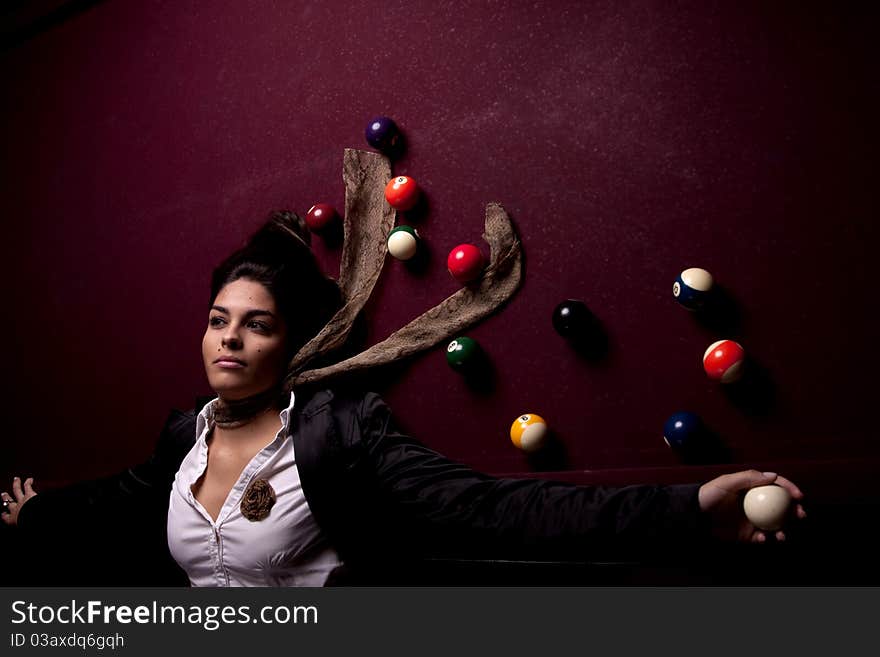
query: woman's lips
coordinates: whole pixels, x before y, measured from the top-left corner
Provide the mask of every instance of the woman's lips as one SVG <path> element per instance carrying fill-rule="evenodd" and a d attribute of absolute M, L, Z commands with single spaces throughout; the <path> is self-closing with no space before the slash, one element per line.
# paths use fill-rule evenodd
<path fill-rule="evenodd" d="M 241 363 L 233 361 L 219 361 L 215 364 L 219 367 L 227 369 L 231 369 L 244 368 L 245 366 Z"/>

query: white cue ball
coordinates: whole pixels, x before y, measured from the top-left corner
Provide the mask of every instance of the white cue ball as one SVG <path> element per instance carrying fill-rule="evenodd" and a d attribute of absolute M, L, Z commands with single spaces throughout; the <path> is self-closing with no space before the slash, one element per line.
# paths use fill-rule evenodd
<path fill-rule="evenodd" d="M 791 496 L 787 489 L 777 485 L 767 485 L 753 488 L 746 493 L 743 503 L 745 513 L 750 522 L 758 528 L 767 531 L 776 531 L 782 527 L 791 501 Z"/>

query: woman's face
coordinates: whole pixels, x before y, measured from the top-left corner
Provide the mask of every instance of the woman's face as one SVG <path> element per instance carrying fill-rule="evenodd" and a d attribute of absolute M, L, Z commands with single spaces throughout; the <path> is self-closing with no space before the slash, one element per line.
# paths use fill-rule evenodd
<path fill-rule="evenodd" d="M 286 352 L 287 328 L 273 297 L 263 285 L 248 279 L 238 279 L 224 286 L 218 294 L 210 311 L 202 346 L 203 359 L 210 387 L 222 397 L 231 400 L 244 398 L 264 391 L 278 383 L 286 372 L 287 365 Z M 240 362 L 229 362 L 222 359 L 233 359 Z"/>

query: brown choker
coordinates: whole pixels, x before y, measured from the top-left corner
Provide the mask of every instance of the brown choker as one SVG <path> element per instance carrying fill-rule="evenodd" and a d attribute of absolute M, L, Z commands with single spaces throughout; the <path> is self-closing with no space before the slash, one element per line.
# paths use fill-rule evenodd
<path fill-rule="evenodd" d="M 245 425 L 262 413 L 274 409 L 279 410 L 285 407 L 285 398 L 288 394 L 279 386 L 243 399 L 229 400 L 218 397 L 213 406 L 213 418 L 216 425 L 224 429 L 230 429 Z"/>

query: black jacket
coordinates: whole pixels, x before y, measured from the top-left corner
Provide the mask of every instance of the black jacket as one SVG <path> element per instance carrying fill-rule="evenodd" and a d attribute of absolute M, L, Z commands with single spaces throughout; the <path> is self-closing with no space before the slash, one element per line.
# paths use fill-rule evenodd
<path fill-rule="evenodd" d="M 398 430 L 388 408 L 377 395 L 325 390 L 298 396 L 290 422 L 303 493 L 316 520 L 346 564 L 346 572 L 372 573 L 364 580 L 381 584 L 382 574 L 411 559 L 440 558 L 589 561 L 621 550 L 690 544 L 708 537 L 708 527 L 697 503 L 698 484 L 670 486 L 586 487 L 540 479 L 496 479 L 449 460 Z M 111 584 L 186 584 L 186 579 L 169 558 L 165 530 L 168 499 L 176 470 L 194 443 L 197 414 L 205 399 L 189 412 L 171 411 L 152 456 L 144 463 L 114 476 L 41 493 L 23 506 L 17 523 L 44 565 L 59 567 L 46 583 Z"/>

